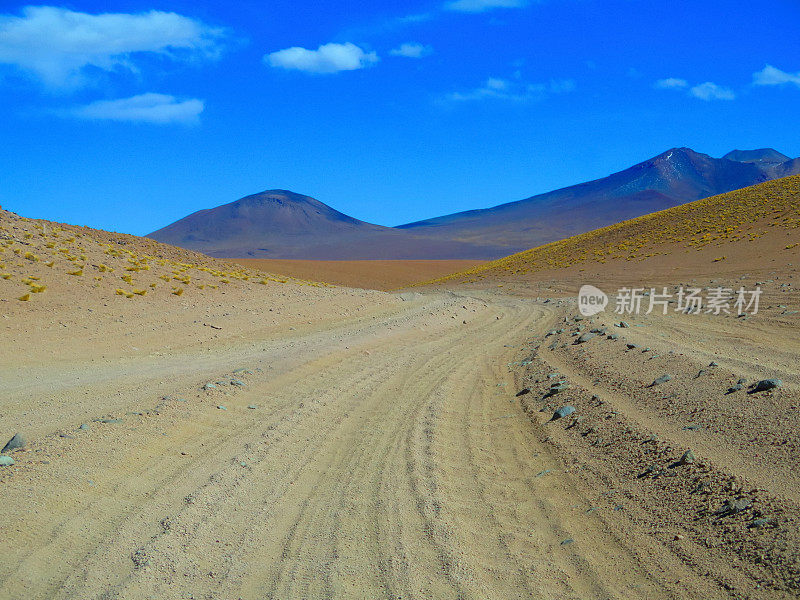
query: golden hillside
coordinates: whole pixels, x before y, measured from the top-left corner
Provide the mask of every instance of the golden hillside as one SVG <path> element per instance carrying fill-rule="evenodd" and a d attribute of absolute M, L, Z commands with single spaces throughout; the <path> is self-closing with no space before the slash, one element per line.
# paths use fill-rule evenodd
<path fill-rule="evenodd" d="M 800 225 L 800 176 L 791 176 L 693 202 L 640 217 L 547 244 L 431 281 L 423 284 L 450 282 L 474 283 L 490 275 L 525 274 L 582 266 L 586 268 L 618 261 L 623 264 L 627 261 L 642 262 L 657 257 L 684 253 L 718 251 L 710 260 L 716 262 L 725 260 L 724 248 L 734 243 L 756 243 L 776 232 L 776 228 L 792 236 L 782 249 L 791 250 L 800 246 L 800 236 L 793 233 Z"/>
<path fill-rule="evenodd" d="M 57 305 L 70 302 L 71 297 L 107 299 L 119 297 L 133 301 L 143 301 L 155 297 L 168 298 L 172 296 L 211 295 L 230 287 L 291 283 L 318 286 L 323 285 L 283 276 L 275 276 L 140 237 L 20 217 L 16 214 L 0 210 L 0 301 L 39 303 L 54 294 L 60 294 L 60 300 L 52 299 L 46 304 Z"/>

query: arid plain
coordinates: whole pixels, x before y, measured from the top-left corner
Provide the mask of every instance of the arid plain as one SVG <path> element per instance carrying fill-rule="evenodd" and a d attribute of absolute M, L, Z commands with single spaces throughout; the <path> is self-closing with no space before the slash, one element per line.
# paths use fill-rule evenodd
<path fill-rule="evenodd" d="M 800 263 L 800 177 L 791 177 L 675 208 L 462 271 L 398 291 L 376 291 L 406 277 L 409 264 L 396 263 L 398 272 L 358 273 L 358 262 L 336 266 L 331 282 L 351 268 L 353 289 L 268 273 L 135 237 L 0 214 L 0 386 L 0 442 L 20 433 L 25 447 L 5 454 L 14 464 L 0 468 L 3 552 L 0 561 L 0 598 L 794 598 L 800 593 L 800 367 L 798 267 Z M 757 315 L 666 313 L 578 317 L 575 293 L 586 282 L 613 294 L 622 286 L 763 289 Z M 762 391 L 753 384 L 776 378 L 781 384 Z"/>

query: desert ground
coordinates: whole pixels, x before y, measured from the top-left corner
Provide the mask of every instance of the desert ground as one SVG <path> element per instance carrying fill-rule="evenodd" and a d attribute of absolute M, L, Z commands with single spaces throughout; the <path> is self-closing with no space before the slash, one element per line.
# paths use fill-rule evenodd
<path fill-rule="evenodd" d="M 627 225 L 391 293 L 322 284 L 222 261 L 137 238 L 23 218 L 0 211 L 0 323 L 0 444 L 19 432 L 25 447 L 4 453 L 14 463 L 0 468 L 3 552 L 0 556 L 0 598 L 473 598 L 477 599 L 794 598 L 800 594 L 800 354 L 798 286 L 800 177 L 786 185 L 758 188 L 760 195 L 728 197 Z M 585 282 L 610 292 L 625 284 L 763 289 L 758 315 L 683 313 L 579 316 L 574 292 Z M 679 235 L 689 219 L 711 219 L 701 234 Z M 781 385 L 761 392 L 754 383 L 779 378 Z M 569 406 L 576 411 L 556 419 L 556 411 Z M 666 240 L 652 233 L 673 230 Z"/>
<path fill-rule="evenodd" d="M 333 261 L 313 260 L 267 259 L 237 259 L 234 261 L 252 269 L 285 274 L 304 280 L 321 281 L 341 286 L 387 291 L 394 290 L 422 281 L 434 279 L 471 268 L 486 263 L 480 260 L 355 260 L 351 261 L 337 260 Z"/>

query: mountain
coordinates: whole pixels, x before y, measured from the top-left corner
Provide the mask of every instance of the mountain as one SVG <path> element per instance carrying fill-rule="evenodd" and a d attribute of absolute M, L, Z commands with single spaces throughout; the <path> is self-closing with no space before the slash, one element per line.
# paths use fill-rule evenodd
<path fill-rule="evenodd" d="M 686 148 L 673 148 L 651 159 L 607 177 L 490 208 L 462 212 L 402 225 L 398 228 L 424 236 L 438 236 L 479 245 L 490 242 L 495 245 L 503 245 L 508 254 L 657 211 L 700 199 L 742 188 L 779 177 L 800 173 L 800 160 L 776 162 L 787 157 L 773 150 L 735 151 L 729 154 L 733 158 L 713 158 Z"/>
<path fill-rule="evenodd" d="M 344 214 L 313 198 L 284 190 L 269 190 L 214 208 L 199 211 L 148 235 L 153 239 L 217 257 L 350 260 L 369 259 L 492 259 L 660 210 L 778 178 L 800 173 L 800 159 L 791 160 L 773 149 L 735 150 L 720 159 L 685 148 L 673 148 L 653 158 L 607 177 L 490 208 L 461 212 L 391 228 L 364 222 Z"/>
<path fill-rule="evenodd" d="M 284 190 L 268 190 L 215 208 L 198 211 L 148 235 L 153 240 L 201 252 L 214 257 L 242 258 L 363 259 L 412 259 L 436 257 L 453 258 L 483 258 L 486 248 L 452 240 L 421 238 L 412 233 L 368 223 L 346 215 L 311 197 Z"/>
<path fill-rule="evenodd" d="M 791 160 L 789 157 L 771 148 L 763 148 L 765 149 L 747 150 L 734 150 L 721 157 L 724 159 L 740 162 L 746 162 L 764 164 L 773 164 L 782 163 Z"/>

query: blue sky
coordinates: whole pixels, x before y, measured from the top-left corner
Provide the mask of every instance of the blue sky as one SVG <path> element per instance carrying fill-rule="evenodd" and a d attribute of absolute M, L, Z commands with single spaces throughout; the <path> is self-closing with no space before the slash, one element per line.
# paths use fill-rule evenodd
<path fill-rule="evenodd" d="M 516 200 L 618 171 L 676 145 L 719 156 L 734 148 L 773 147 L 793 157 L 800 154 L 800 2 L 776 0 L 766 5 L 744 1 L 522 0 L 458 0 L 435 2 L 266 1 L 206 2 L 183 0 L 74 1 L 68 4 L 30 5 L 0 1 L 0 205 L 25 215 L 145 235 L 195 210 L 216 206 L 265 189 L 282 188 L 310 195 L 359 219 L 389 225 Z"/>

